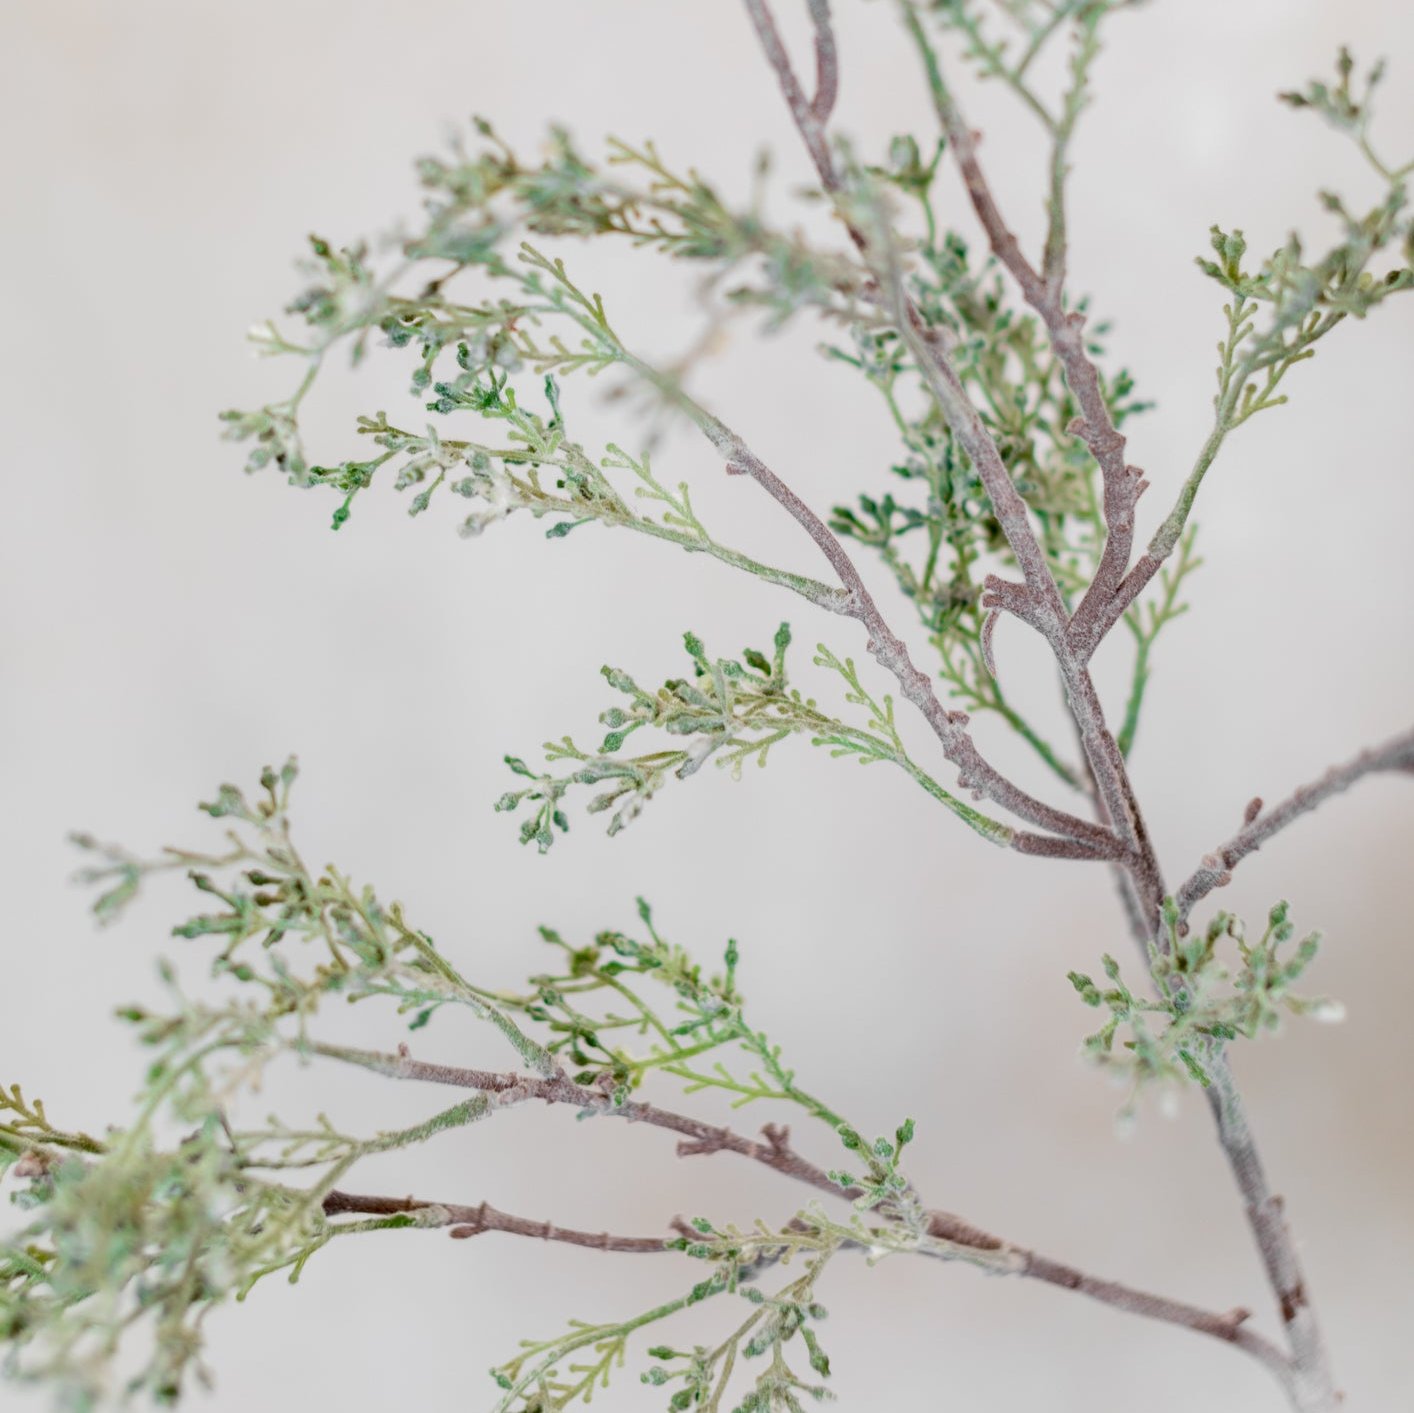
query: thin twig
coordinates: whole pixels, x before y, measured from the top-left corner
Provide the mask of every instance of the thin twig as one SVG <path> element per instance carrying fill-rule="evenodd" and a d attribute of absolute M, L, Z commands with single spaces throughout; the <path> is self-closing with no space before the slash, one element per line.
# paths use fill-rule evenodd
<path fill-rule="evenodd" d="M 929 1234 L 961 1245 L 1012 1256 L 1015 1274 L 1076 1292 L 1134 1315 L 1180 1326 L 1230 1343 L 1258 1359 L 1286 1386 L 1290 1385 L 1292 1373 L 1289 1358 L 1275 1343 L 1246 1326 L 1251 1313 L 1239 1307 L 1219 1314 L 1116 1282 L 1094 1277 L 1076 1268 L 980 1230 L 948 1212 L 929 1212 Z"/>
<path fill-rule="evenodd" d="M 682 1157 L 724 1151 L 739 1154 L 821 1191 L 837 1196 L 842 1191 L 826 1172 L 799 1155 L 790 1145 L 788 1129 L 770 1124 L 762 1130 L 764 1142 L 746 1138 L 729 1129 L 636 1100 L 615 1104 L 609 1087 L 580 1085 L 561 1073 L 549 1078 L 511 1072 L 487 1071 L 420 1061 L 405 1053 L 392 1054 L 312 1042 L 303 1047 L 304 1052 L 352 1064 L 395 1079 L 434 1083 L 483 1092 L 500 1108 L 534 1100 L 572 1106 L 582 1112 L 644 1124 L 679 1134 L 678 1152 Z"/>
<path fill-rule="evenodd" d="M 1264 812 L 1260 799 L 1249 805 L 1244 828 L 1206 857 L 1176 894 L 1180 920 L 1185 922 L 1195 904 L 1212 891 L 1229 883 L 1233 867 L 1278 832 L 1367 775 L 1387 771 L 1414 772 L 1414 729 L 1359 753 L 1354 758 L 1325 772 L 1320 778 L 1296 789 L 1289 797 Z"/>
<path fill-rule="evenodd" d="M 592 1233 L 557 1226 L 547 1221 L 535 1221 L 504 1212 L 484 1202 L 474 1206 L 451 1203 L 435 1203 L 413 1199 L 358 1195 L 335 1189 L 323 1198 L 323 1211 L 328 1216 L 350 1213 L 385 1215 L 416 1211 L 424 1214 L 423 1227 L 449 1227 L 451 1237 L 462 1239 L 494 1231 L 610 1252 L 641 1254 L 661 1253 L 669 1249 L 670 1237 L 626 1236 L 604 1232 Z M 434 1214 L 437 1220 L 425 1220 Z"/>
<path fill-rule="evenodd" d="M 839 76 L 837 48 L 829 12 L 829 0 L 808 0 L 811 17 L 815 28 L 815 48 L 817 73 L 816 90 L 810 106 L 816 121 L 823 129 L 828 122 L 838 98 Z"/>
<path fill-rule="evenodd" d="M 820 69 L 821 80 L 814 103 L 808 98 L 798 80 L 768 5 L 762 0 L 745 0 L 746 7 L 768 59 L 777 75 L 796 124 L 809 150 L 813 162 L 822 175 L 833 170 L 824 131 L 824 124 L 833 106 L 833 94 L 837 90 L 838 73 L 834 58 L 833 35 L 828 16 L 828 6 L 820 0 L 811 0 L 811 16 L 815 25 L 817 65 Z M 821 57 L 828 51 L 831 70 L 827 87 Z M 817 106 L 822 93 L 831 98 L 830 104 Z M 833 183 L 826 180 L 827 189 L 834 189 Z"/>
<path fill-rule="evenodd" d="M 947 1244 L 941 1251 L 935 1244 L 918 1248 L 921 1254 L 947 1259 L 957 1253 L 976 1252 L 988 1256 L 987 1268 L 1028 1278 L 1081 1294 L 1136 1316 L 1186 1328 L 1232 1344 L 1259 1359 L 1284 1381 L 1290 1377 L 1289 1361 L 1274 1343 L 1246 1327 L 1251 1313 L 1241 1308 L 1219 1313 L 1086 1273 L 1079 1269 L 986 1232 L 949 1212 L 929 1211 L 926 1231 L 934 1242 Z M 666 1254 L 674 1250 L 671 1236 L 636 1236 L 579 1230 L 507 1213 L 484 1201 L 475 1205 L 397 1197 L 355 1194 L 335 1189 L 326 1195 L 321 1206 L 328 1217 L 350 1214 L 386 1216 L 417 1212 L 421 1229 L 448 1229 L 451 1237 L 464 1240 L 492 1231 L 618 1254 Z M 671 1226 L 680 1236 L 691 1231 L 679 1219 Z M 863 1243 L 848 1240 L 844 1245 L 859 1250 Z M 808 1230 L 808 1224 L 798 1219 L 791 1226 Z"/>
<path fill-rule="evenodd" d="M 729 469 L 750 476 L 808 532 L 833 566 L 852 599 L 846 614 L 856 618 L 869 630 L 869 651 L 897 680 L 905 697 L 920 710 L 942 745 L 945 755 L 959 769 L 959 784 L 999 804 L 1029 823 L 1086 845 L 1083 857 L 1112 859 L 1124 852 L 1112 831 L 1040 801 L 1000 774 L 981 754 L 966 729 L 967 714 L 946 708 L 935 692 L 931 680 L 914 665 L 906 646 L 890 628 L 844 547 L 821 519 L 729 429 L 715 418 L 705 432 L 728 460 Z M 1055 847 L 1037 837 L 1013 835 L 1009 845 L 1023 852 L 1036 853 Z"/>

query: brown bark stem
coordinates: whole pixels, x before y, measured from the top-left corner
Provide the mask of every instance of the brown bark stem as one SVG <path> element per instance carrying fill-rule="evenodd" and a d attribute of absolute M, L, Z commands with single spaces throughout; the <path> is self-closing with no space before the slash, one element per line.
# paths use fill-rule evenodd
<path fill-rule="evenodd" d="M 1126 438 L 1117 428 L 1102 389 L 1097 366 L 1084 347 L 1084 314 L 1065 308 L 1064 287 L 1065 247 L 1048 240 L 1048 277 L 1032 266 L 1001 214 L 976 155 L 976 138 L 946 85 L 932 47 L 911 4 L 903 4 L 905 22 L 924 60 L 934 106 L 962 175 L 969 199 L 994 255 L 1013 277 L 1027 302 L 1041 318 L 1069 388 L 1082 414 L 1071 428 L 1085 443 L 1101 469 L 1106 539 L 1098 569 L 1075 614 L 1072 649 L 1089 641 L 1085 626 L 1117 590 L 1128 566 L 1135 528 L 1134 506 L 1147 485 L 1139 469 L 1125 463 Z"/>
<path fill-rule="evenodd" d="M 1197 870 L 1184 882 L 1176 896 L 1181 921 L 1186 921 L 1194 905 L 1214 889 L 1227 885 L 1237 864 L 1279 831 L 1369 774 L 1388 771 L 1414 772 L 1414 729 L 1363 751 L 1350 760 L 1332 768 L 1316 780 L 1302 786 L 1278 804 L 1263 812 L 1260 798 L 1250 803 L 1244 828 L 1201 861 Z"/>
<path fill-rule="evenodd" d="M 660 1128 L 679 1134 L 678 1152 L 682 1157 L 728 1150 L 834 1196 L 842 1191 L 827 1172 L 799 1156 L 790 1145 L 788 1128 L 767 1124 L 762 1131 L 765 1142 L 746 1138 L 726 1128 L 637 1100 L 615 1104 L 607 1088 L 578 1084 L 562 1073 L 548 1078 L 510 1072 L 487 1071 L 417 1060 L 405 1053 L 392 1054 L 312 1042 L 301 1047 L 303 1052 L 352 1064 L 390 1078 L 434 1083 L 484 1092 L 498 1108 L 536 1100 L 573 1106 L 580 1111 Z"/>
<path fill-rule="evenodd" d="M 927 1235 L 962 1252 L 971 1251 L 1002 1259 L 992 1268 L 1071 1291 L 1145 1319 L 1176 1325 L 1229 1343 L 1256 1357 L 1284 1381 L 1291 1376 L 1288 1362 L 1279 1347 L 1246 1326 L 1251 1314 L 1240 1307 L 1220 1313 L 1097 1276 L 982 1230 L 954 1214 L 937 1210 L 927 1212 Z M 335 1189 L 325 1196 L 322 1206 L 327 1217 L 351 1214 L 384 1216 L 416 1212 L 422 1215 L 419 1225 L 429 1229 L 448 1229 L 452 1238 L 465 1239 L 492 1231 L 618 1254 L 662 1254 L 671 1250 L 669 1236 L 636 1236 L 579 1230 L 503 1212 L 485 1201 L 475 1204 L 425 1201 L 417 1198 L 362 1195 Z M 692 1234 L 680 1220 L 670 1224 L 675 1234 Z M 945 1251 L 923 1249 L 920 1254 L 948 1257 Z M 836 1188 L 836 1194 L 847 1199 L 855 1193 Z"/>
<path fill-rule="evenodd" d="M 994 441 L 958 379 L 938 335 L 928 328 L 904 290 L 897 261 L 884 237 L 885 280 L 894 305 L 899 332 L 912 351 L 930 389 L 981 478 L 1025 581 L 1021 587 L 990 581 L 985 606 L 1016 612 L 1046 637 L 1055 654 L 1103 811 L 1126 846 L 1125 864 L 1137 894 L 1146 956 L 1164 889 L 1162 873 L 1120 751 L 1108 728 L 1087 664 L 1094 649 L 1134 596 L 1128 565 L 1133 539 L 1133 507 L 1145 485 L 1137 471 L 1123 462 L 1124 440 L 1114 425 L 1082 337 L 1083 322 L 1065 312 L 1062 282 L 1045 280 L 1029 265 L 1001 216 L 976 158 L 974 139 L 949 95 L 912 4 L 903 1 L 904 18 L 923 53 L 936 106 L 960 166 L 972 203 L 997 255 L 1042 318 L 1083 417 L 1077 428 L 1102 470 L 1107 537 L 1098 571 L 1073 619 L 1065 614 L 1056 583 Z M 1293 1354 L 1283 1386 L 1301 1413 L 1330 1413 L 1339 1403 L 1319 1327 L 1308 1302 L 1293 1242 L 1271 1193 L 1234 1082 L 1223 1059 L 1211 1099 L 1223 1150 L 1244 1199 L 1249 1224 L 1280 1307 Z M 802 118 L 799 86 L 765 0 L 744 1 L 826 191 L 840 191 L 822 122 Z M 878 254 L 852 221 L 849 232 L 866 259 L 877 264 Z"/>
<path fill-rule="evenodd" d="M 660 1253 L 666 1250 L 669 1237 L 625 1236 L 605 1232 L 591 1233 L 558 1226 L 547 1221 L 535 1221 L 504 1212 L 484 1202 L 474 1206 L 452 1203 L 437 1203 L 408 1198 L 366 1196 L 335 1190 L 325 1195 L 322 1206 L 327 1217 L 341 1214 L 394 1215 L 405 1212 L 436 1213 L 440 1220 L 424 1225 L 450 1228 L 451 1237 L 463 1239 L 493 1231 L 573 1245 L 608 1252 L 642 1254 Z"/>

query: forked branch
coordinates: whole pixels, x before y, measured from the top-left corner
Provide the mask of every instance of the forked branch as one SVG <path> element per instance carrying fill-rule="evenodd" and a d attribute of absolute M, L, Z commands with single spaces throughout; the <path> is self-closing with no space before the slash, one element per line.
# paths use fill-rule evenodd
<path fill-rule="evenodd" d="M 1093 1275 L 1024 1246 L 1000 1238 L 947 1211 L 928 1210 L 925 1229 L 932 1242 L 919 1248 L 919 1254 L 944 1258 L 975 1253 L 987 1256 L 987 1268 L 1013 1274 L 1077 1293 L 1139 1317 L 1186 1328 L 1233 1345 L 1256 1357 L 1284 1382 L 1292 1377 L 1288 1359 L 1273 1342 L 1247 1327 L 1250 1313 L 1242 1308 L 1216 1312 Z M 846 1200 L 859 1197 L 859 1189 L 842 1187 L 791 1149 L 788 1130 L 771 1124 L 763 1130 L 764 1144 L 744 1139 L 728 1130 L 648 1105 L 633 1104 L 605 1110 L 603 1093 L 565 1081 L 460 1069 L 415 1061 L 408 1057 L 323 1049 L 319 1051 L 395 1077 L 480 1088 L 485 1092 L 571 1102 L 692 1136 L 678 1144 L 683 1156 L 725 1151 L 757 1159 L 781 1174 Z M 455 1239 L 495 1232 L 622 1254 L 661 1254 L 672 1250 L 668 1238 L 583 1231 L 504 1212 L 485 1202 L 474 1204 L 426 1201 L 410 1197 L 364 1196 L 335 1189 L 322 1200 L 325 1214 L 393 1215 L 402 1212 L 419 1212 L 420 1226 L 447 1229 Z M 681 1235 L 684 1225 L 676 1221 L 671 1228 Z"/>
<path fill-rule="evenodd" d="M 1063 181 L 1054 184 L 1045 273 L 1037 270 L 1027 258 L 999 208 L 977 156 L 977 141 L 944 77 L 935 51 L 927 38 L 913 4 L 902 0 L 904 21 L 922 57 L 935 110 L 959 168 L 969 199 L 994 255 L 1013 278 L 1027 302 L 1040 317 L 1082 416 L 1070 428 L 1084 441 L 1101 469 L 1106 540 L 1099 566 L 1068 630 L 1069 647 L 1083 663 L 1097 646 L 1088 626 L 1116 591 L 1128 566 L 1134 534 L 1136 504 L 1147 485 L 1138 469 L 1125 463 L 1126 438 L 1117 428 L 1101 386 L 1098 369 L 1084 346 L 1085 315 L 1067 307 L 1064 284 L 1066 262 Z M 1073 116 L 1063 132 L 1057 132 L 1054 165 L 1063 168 L 1065 143 L 1073 126 Z"/>

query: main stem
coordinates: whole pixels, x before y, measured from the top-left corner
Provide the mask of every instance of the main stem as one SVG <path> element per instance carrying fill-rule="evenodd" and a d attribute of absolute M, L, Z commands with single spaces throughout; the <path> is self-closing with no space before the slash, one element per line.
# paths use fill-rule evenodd
<path fill-rule="evenodd" d="M 1277 1303 L 1291 1355 L 1282 1385 L 1296 1413 L 1338 1413 L 1343 1398 L 1334 1386 L 1329 1354 L 1316 1314 L 1306 1294 L 1305 1279 L 1285 1217 L 1283 1199 L 1272 1191 L 1235 1077 L 1224 1051 L 1206 1064 L 1210 1082 L 1205 1095 L 1227 1163 L 1243 1199 L 1244 1214 Z M 1133 874 L 1121 864 L 1114 865 L 1133 938 L 1147 963 L 1151 936 L 1137 904 Z"/>
<path fill-rule="evenodd" d="M 1121 863 L 1146 965 L 1152 939 L 1163 947 L 1158 908 L 1167 891 L 1139 803 L 1087 666 L 1094 642 L 1082 645 L 1060 607 L 1055 582 L 995 442 L 960 383 L 946 353 L 908 297 L 886 231 L 872 240 L 848 221 L 851 237 L 889 290 L 900 333 L 984 485 L 1024 578 L 1023 586 L 990 581 L 993 608 L 1012 610 L 1044 635 L 1056 658 L 1102 814 L 1128 848 Z M 1143 482 L 1123 462 L 1123 440 L 1115 436 L 1098 390 L 1094 366 L 1078 337 L 1078 327 L 1065 317 L 1061 284 L 1065 251 L 1047 251 L 1054 279 L 1037 278 L 1002 219 L 974 156 L 971 134 L 943 82 L 911 3 L 903 13 L 928 62 L 930 83 L 941 120 L 962 160 L 968 193 L 996 253 L 1044 319 L 1072 390 L 1085 411 L 1086 440 L 1105 474 L 1108 530 L 1104 570 L 1093 587 L 1098 602 L 1114 602 L 1127 565 L 1132 537 L 1132 511 Z M 1224 1057 L 1218 1057 L 1208 1095 L 1222 1148 L 1244 1201 L 1246 1217 L 1279 1307 L 1292 1355 L 1292 1380 L 1285 1385 L 1297 1413 L 1337 1413 L 1341 1402 L 1280 1199 L 1272 1193 L 1234 1079 Z M 778 35 L 768 0 L 745 0 L 746 8 L 826 192 L 837 194 L 842 187 L 825 134 L 828 111 L 808 101 Z M 834 63 L 834 48 L 826 5 L 811 5 L 811 18 Z"/>
<path fill-rule="evenodd" d="M 1292 1353 L 1292 1379 L 1287 1390 L 1294 1408 L 1301 1413 L 1338 1413 L 1342 1399 L 1334 1384 L 1329 1354 L 1317 1316 L 1307 1297 L 1305 1279 L 1284 1214 L 1282 1198 L 1272 1192 L 1236 1083 L 1224 1055 L 1207 1067 L 1211 1082 L 1206 1095 L 1226 1158 L 1243 1199 L 1246 1219 L 1255 1239 L 1271 1287 L 1278 1301 L 1282 1321 Z"/>

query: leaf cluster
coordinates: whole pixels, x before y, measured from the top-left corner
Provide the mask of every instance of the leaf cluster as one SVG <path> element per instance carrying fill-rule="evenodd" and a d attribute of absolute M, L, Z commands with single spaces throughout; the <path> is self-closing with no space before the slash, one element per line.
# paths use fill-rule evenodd
<path fill-rule="evenodd" d="M 1130 1088 L 1121 1116 L 1131 1119 L 1137 1097 L 1145 1087 L 1195 1082 L 1206 1088 L 1211 1082 L 1208 1066 L 1228 1042 L 1276 1030 L 1285 1014 L 1308 1015 L 1324 1020 L 1339 1020 L 1344 1011 L 1333 1001 L 1303 997 L 1293 989 L 1316 957 L 1322 940 L 1319 931 L 1306 935 L 1288 952 L 1295 933 L 1286 901 L 1273 905 L 1260 938 L 1250 941 L 1243 920 L 1227 912 L 1216 913 L 1205 929 L 1180 930 L 1176 909 L 1170 899 L 1165 904 L 1165 946 L 1152 948 L 1150 970 L 1157 993 L 1151 997 L 1137 994 L 1123 980 L 1119 963 L 1107 954 L 1102 963 L 1107 986 L 1081 972 L 1069 972 L 1069 980 L 1085 1004 L 1108 1013 L 1102 1026 L 1084 1041 L 1084 1054 L 1122 1078 Z"/>
<path fill-rule="evenodd" d="M 1277 391 L 1289 369 L 1313 356 L 1316 344 L 1347 317 L 1361 319 L 1391 296 L 1414 287 L 1414 221 L 1408 213 L 1407 177 L 1414 172 L 1414 159 L 1395 169 L 1384 164 L 1371 148 L 1368 130 L 1373 113 L 1372 97 L 1383 75 L 1382 63 L 1371 70 L 1358 100 L 1351 87 L 1354 60 L 1346 49 L 1340 50 L 1335 87 L 1314 80 L 1305 91 L 1282 93 L 1282 99 L 1295 108 L 1313 110 L 1351 138 L 1381 180 L 1381 198 L 1361 214 L 1336 192 L 1319 192 L 1320 205 L 1336 219 L 1340 235 L 1322 254 L 1310 255 L 1296 232 L 1255 269 L 1246 265 L 1247 243 L 1242 231 L 1212 226 L 1211 243 L 1215 259 L 1198 257 L 1199 268 L 1233 295 L 1225 310 L 1229 330 L 1218 348 L 1220 357 L 1215 404 L 1224 425 L 1235 428 L 1255 413 L 1286 402 L 1286 394 Z M 1385 252 L 1398 252 L 1396 261 L 1382 271 L 1374 267 Z"/>
<path fill-rule="evenodd" d="M 110 1389 L 114 1363 L 129 1344 L 143 1352 L 127 1389 L 168 1403 L 204 1372 L 199 1354 L 209 1312 L 280 1270 L 296 1281 L 308 1260 L 336 1237 L 447 1222 L 435 1205 L 353 1220 L 327 1214 L 323 1200 L 360 1161 L 487 1119 L 516 1096 L 482 1090 L 403 1129 L 367 1134 L 346 1131 L 325 1115 L 292 1123 L 275 1114 L 252 1126 L 233 1113 L 280 1057 L 340 1061 L 374 1073 L 395 1074 L 399 1056 L 349 1050 L 320 1038 L 320 1013 L 328 1001 L 380 1001 L 415 1031 L 449 1005 L 492 1027 L 531 1077 L 572 1080 L 605 1097 L 585 1112 L 615 1113 L 653 1076 L 673 1078 L 684 1091 L 722 1090 L 737 1104 L 766 1100 L 794 1108 L 833 1131 L 865 1163 L 865 1177 L 835 1176 L 870 1222 L 833 1223 L 823 1212 L 745 1231 L 700 1222 L 692 1238 L 664 1244 L 713 1268 L 679 1301 L 618 1326 L 575 1326 L 567 1338 L 535 1346 L 501 1372 L 507 1407 L 559 1408 L 603 1386 L 634 1330 L 718 1293 L 743 1290 L 752 1312 L 711 1361 L 713 1398 L 721 1400 L 739 1362 L 762 1358 L 763 1367 L 743 1407 L 770 1406 L 804 1388 L 782 1350 L 802 1346 L 817 1374 L 822 1356 L 808 1324 L 819 1316 L 806 1288 L 829 1254 L 847 1243 L 885 1252 L 916 1249 L 926 1236 L 898 1160 L 913 1124 L 870 1146 L 829 1106 L 802 1088 L 776 1045 L 744 1016 L 735 942 L 713 975 L 660 933 L 646 904 L 639 904 L 645 940 L 607 931 L 582 948 L 541 930 L 564 961 L 519 994 L 475 986 L 403 912 L 333 868 L 309 869 L 291 835 L 289 803 L 297 772 L 294 760 L 263 772 L 256 795 L 226 784 L 201 809 L 227 828 L 222 851 L 170 850 L 152 860 L 80 835 L 75 842 L 94 859 L 79 876 L 98 891 L 94 916 L 111 922 L 154 875 L 181 870 L 202 901 L 200 910 L 173 927 L 173 937 L 207 950 L 224 999 L 193 1001 L 163 963 L 168 1006 L 128 1005 L 119 1012 L 150 1054 L 134 1115 L 100 1139 L 60 1128 L 17 1085 L 0 1088 L 0 1176 L 10 1172 L 25 1222 L 0 1240 L 0 1337 L 13 1375 L 53 1383 L 75 1407 L 93 1407 Z M 810 1274 L 767 1297 L 750 1285 L 762 1272 L 795 1256 L 804 1257 Z M 594 1362 L 556 1373 L 571 1353 L 589 1346 Z M 757 674 L 781 670 L 778 659 L 751 662 Z"/>

